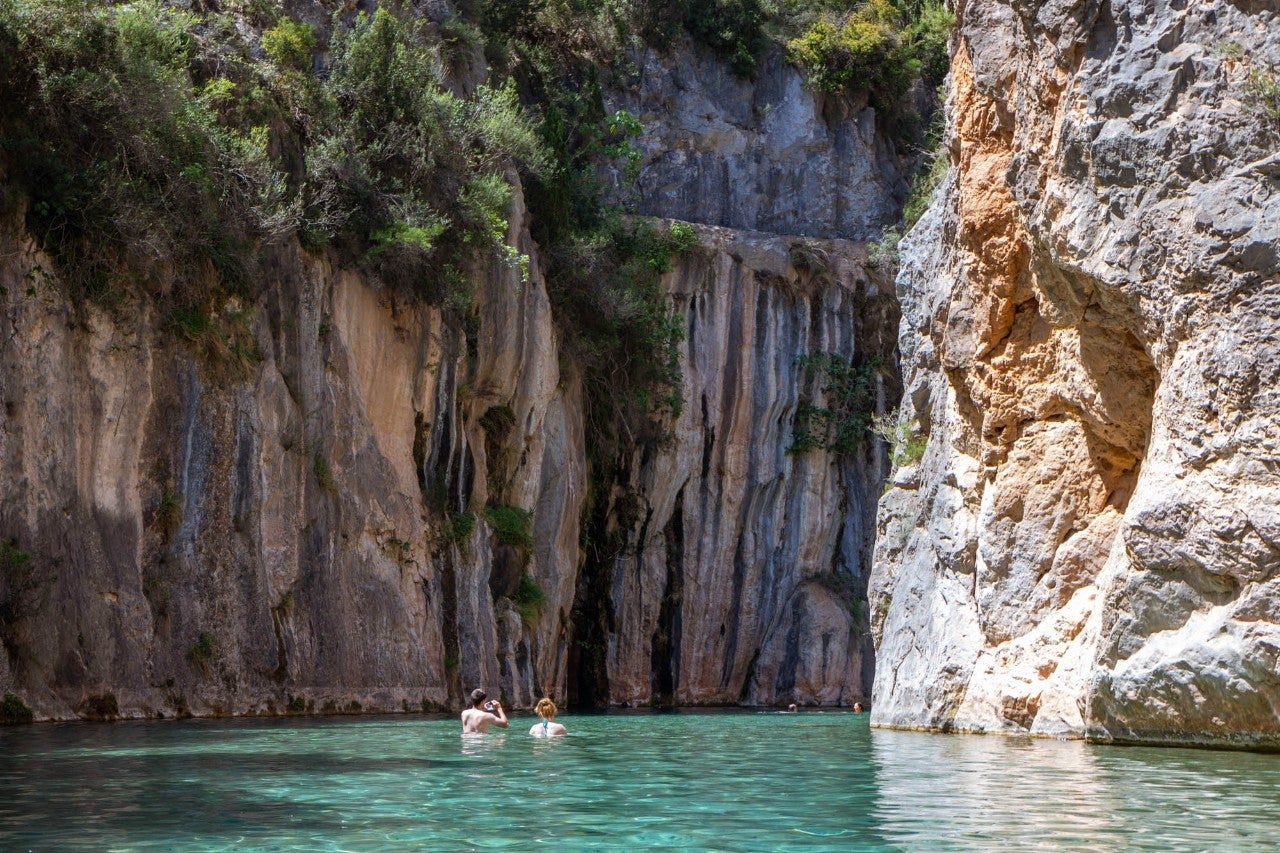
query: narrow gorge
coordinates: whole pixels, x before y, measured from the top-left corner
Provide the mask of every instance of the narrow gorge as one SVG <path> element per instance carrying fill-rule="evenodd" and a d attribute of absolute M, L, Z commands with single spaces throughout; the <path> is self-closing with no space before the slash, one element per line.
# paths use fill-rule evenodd
<path fill-rule="evenodd" d="M 600 2 L 471 0 L 391 4 L 136 3 L 52 12 L 45 0 L 0 0 L 0 182 L 0 686 L 4 721 L 456 711 L 478 685 L 519 710 L 548 695 L 573 708 L 720 706 L 870 708 L 875 727 L 1267 749 L 1280 747 L 1280 5 L 1273 0 L 954 0 Z"/>

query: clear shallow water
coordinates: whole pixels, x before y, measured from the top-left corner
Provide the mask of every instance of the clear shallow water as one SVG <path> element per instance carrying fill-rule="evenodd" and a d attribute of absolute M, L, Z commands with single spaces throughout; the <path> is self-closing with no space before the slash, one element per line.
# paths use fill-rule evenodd
<path fill-rule="evenodd" d="M 548 741 L 528 737 L 529 719 L 515 720 L 508 733 L 462 738 L 457 721 L 415 717 L 156 722 L 24 726 L 0 729 L 0 850 L 319 850 L 559 848 L 563 850 L 668 848 L 713 850 L 1144 849 L 1156 850 L 1265 849 L 1280 841 L 1280 756 L 1170 749 L 1101 747 L 1069 742 L 870 731 L 867 715 L 720 713 L 566 716 L 570 737 Z"/>

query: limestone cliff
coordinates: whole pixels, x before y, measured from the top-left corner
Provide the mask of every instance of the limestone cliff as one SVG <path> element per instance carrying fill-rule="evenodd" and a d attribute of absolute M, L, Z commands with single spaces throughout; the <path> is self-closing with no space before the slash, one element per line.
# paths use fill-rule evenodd
<path fill-rule="evenodd" d="M 949 94 L 949 180 L 904 247 L 899 292 L 906 415 L 917 419 L 929 442 L 922 460 L 899 469 L 881 506 L 871 598 L 877 657 L 873 721 L 882 726 L 1081 735 L 1100 740 L 1280 745 L 1280 522 L 1275 454 L 1280 438 L 1277 380 L 1280 231 L 1280 127 L 1265 94 L 1280 59 L 1280 21 L 1274 3 L 1066 0 L 1059 2 L 961 2 Z"/>
<path fill-rule="evenodd" d="M 864 594 L 883 454 L 789 453 L 796 408 L 823 395 L 797 359 L 815 353 L 884 363 L 877 380 L 881 403 L 897 395 L 892 356 L 896 306 L 885 274 L 867 268 L 862 243 L 756 233 L 753 229 L 865 240 L 893 206 L 868 189 L 865 211 L 837 192 L 808 208 L 738 219 L 738 169 L 682 187 L 663 186 L 680 198 L 718 193 L 728 204 L 665 211 L 656 194 L 641 209 L 696 220 L 701 246 L 663 277 L 672 310 L 684 318 L 682 410 L 664 443 L 637 444 L 617 462 L 594 460 L 585 440 L 583 391 L 573 364 L 565 363 L 527 210 L 517 191 L 507 241 L 530 258 L 529 276 L 499 262 L 472 269 L 477 308 L 468 324 L 289 243 L 272 250 L 255 304 L 227 303 L 213 322 L 235 338 L 215 352 L 141 297 L 110 305 L 70 300 L 50 259 L 12 222 L 0 238 L 0 533 L 32 556 L 32 581 L 3 623 L 0 692 L 16 692 L 43 718 L 378 711 L 457 707 L 464 691 L 481 684 L 519 708 L 544 695 L 607 703 L 850 703 L 866 698 L 872 673 Z M 758 119 L 776 122 L 782 109 L 799 142 L 771 153 L 755 189 L 766 194 L 781 172 L 829 177 L 858 162 L 898 192 L 903 182 L 868 110 L 828 117 L 792 69 L 777 63 L 757 84 L 779 95 L 758 99 Z M 484 508 L 511 507 L 532 511 L 531 546 L 500 542 Z M 692 111 L 652 114 L 645 145 L 659 146 Z M 700 128 L 687 138 L 707 151 L 732 136 Z M 517 607 L 526 573 L 543 598 Z M 716 100 L 695 81 L 684 88 L 693 105 Z M 648 187 L 662 170 L 653 152 L 639 182 Z M 620 89 L 618 102 L 645 96 Z"/>

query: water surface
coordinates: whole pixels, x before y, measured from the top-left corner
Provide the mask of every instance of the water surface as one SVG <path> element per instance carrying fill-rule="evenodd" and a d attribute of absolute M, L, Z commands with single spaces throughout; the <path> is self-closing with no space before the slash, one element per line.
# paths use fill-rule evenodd
<path fill-rule="evenodd" d="M 703 850 L 1145 849 L 1150 850 L 1258 849 L 1280 839 L 1280 756 L 1171 749 L 1104 747 L 1073 742 L 931 735 L 870 730 L 867 716 L 848 713 L 743 713 L 567 715 L 570 737 L 548 741 L 528 737 L 529 719 L 516 720 L 506 733 L 463 738 L 454 718 L 334 718 L 42 725 L 0 729 L 0 850 L 337 850 L 557 848 L 568 850 L 698 849 Z"/>

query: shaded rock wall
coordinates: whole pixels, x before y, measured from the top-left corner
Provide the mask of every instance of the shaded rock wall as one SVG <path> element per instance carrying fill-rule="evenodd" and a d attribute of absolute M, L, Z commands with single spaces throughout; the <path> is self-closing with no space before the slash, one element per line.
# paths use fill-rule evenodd
<path fill-rule="evenodd" d="M 437 311 L 395 296 L 298 252 L 282 253 L 252 322 L 263 359 L 244 382 L 222 377 L 165 329 L 166 320 L 143 305 L 74 308 L 40 271 L 50 265 L 27 241 L 7 239 L 3 325 L 2 529 L 33 555 L 42 588 L 7 636 L 0 688 L 15 689 L 44 717 L 427 709 L 458 704 L 463 690 L 480 683 L 525 708 L 542 694 L 569 695 L 569 658 L 579 640 L 571 618 L 582 564 L 580 527 L 587 487 L 581 392 L 571 374 L 562 374 L 544 285 L 498 265 L 481 277 L 479 323 L 471 348 Z M 886 285 L 863 272 L 855 244 L 809 245 L 829 254 L 832 270 L 820 277 L 791 265 L 791 241 L 700 228 L 706 248 L 667 277 L 673 300 L 687 318 L 685 407 L 671 443 L 634 454 L 632 473 L 616 486 L 638 510 L 610 580 L 607 702 L 848 704 L 865 696 L 871 673 L 863 598 L 879 465 L 872 455 L 844 461 L 821 451 L 789 456 L 792 416 L 800 399 L 820 399 L 795 358 L 809 352 L 888 352 L 894 316 Z M 527 558 L 496 542 L 483 514 L 461 542 L 450 538 L 450 516 L 490 504 L 533 509 L 533 547 Z M 510 600 L 525 570 L 547 594 L 543 613 L 526 626 Z M 494 409 L 510 412 L 501 436 L 493 437 Z"/>
<path fill-rule="evenodd" d="M 867 442 L 852 459 L 822 451 L 791 453 L 795 412 L 802 402 L 823 403 L 818 380 L 808 376 L 797 360 L 819 352 L 892 364 L 895 306 L 887 276 L 864 269 L 861 246 L 841 241 L 810 243 L 719 229 L 700 230 L 709 253 L 673 274 L 668 288 L 687 325 L 682 412 L 668 444 L 635 452 L 616 477 L 612 528 L 621 539 L 616 558 L 599 568 L 608 572 L 607 677 L 611 701 L 631 705 L 650 702 L 765 705 L 794 700 L 804 704 L 848 705 L 865 699 L 872 671 L 865 599 L 876 498 L 884 475 L 883 454 Z M 875 379 L 881 406 L 898 391 L 888 365 Z M 797 267 L 792 257 L 801 246 L 822 254 L 822 268 Z"/>
<path fill-rule="evenodd" d="M 888 726 L 1084 735 L 1101 740 L 1273 745 L 1280 743 L 1280 645 L 1275 450 L 1280 438 L 1280 410 L 1274 397 L 1280 294 L 1280 169 L 1275 158 L 1280 128 L 1249 93 L 1248 79 L 1280 62 L 1280 22 L 1273 4 L 1081 0 L 1069 3 L 956 3 L 960 25 L 949 95 L 951 177 L 905 245 L 899 284 L 905 411 L 918 418 L 929 442 L 923 460 L 894 473 L 894 489 L 882 500 L 871 599 L 877 656 L 873 722 Z"/>
<path fill-rule="evenodd" d="M 576 385 L 561 380 L 548 299 L 536 271 L 528 283 L 503 265 L 477 272 L 478 328 L 472 342 L 445 323 L 439 311 L 374 288 L 365 279 L 292 249 L 277 254 L 250 314 L 261 360 L 244 379 L 220 374 L 217 359 L 193 354 L 146 304 L 73 307 L 46 272 L 51 264 L 22 237 L 5 237 L 3 341 L 0 352 L 4 400 L 0 525 L 33 555 L 40 587 L 5 633 L 7 653 L 0 686 L 17 688 L 42 716 L 91 715 L 107 695 L 122 714 L 255 713 L 291 710 L 404 710 L 457 704 L 462 685 L 485 684 L 522 706 L 536 694 L 563 690 L 567 610 L 552 609 L 527 629 L 492 576 L 500 551 L 481 512 L 475 531 L 460 540 L 448 534 L 450 515 L 494 504 L 532 508 L 538 521 L 527 569 L 553 600 L 571 599 L 578 562 L 578 511 L 583 500 L 581 402 Z M 485 454 L 484 414 L 498 406 L 512 413 L 501 446 L 509 460 L 498 478 Z M 532 252 L 523 208 L 516 202 L 510 239 Z"/>
<path fill-rule="evenodd" d="M 885 273 L 867 269 L 862 243 L 770 235 L 718 227 L 723 221 L 808 234 L 863 234 L 886 210 L 876 184 L 814 209 L 737 221 L 738 199 L 721 208 L 675 207 L 695 222 L 704 247 L 678 262 L 663 284 L 685 323 L 683 409 L 667 441 L 598 461 L 585 443 L 583 391 L 561 352 L 527 212 L 517 193 L 508 239 L 532 259 L 529 281 L 497 261 L 473 270 L 477 308 L 465 323 L 289 245 L 273 251 L 250 304 L 229 303 L 215 325 L 236 328 L 261 358 L 247 362 L 210 337 L 187 341 L 169 317 L 135 296 L 111 306 L 75 303 L 29 237 L 10 225 L 0 238 L 0 533 L 34 556 L 20 607 L 1 621 L 0 691 L 16 691 L 43 718 L 415 710 L 454 707 L 477 684 L 523 708 L 542 695 L 609 704 L 850 703 L 867 698 L 872 673 L 865 592 L 883 452 L 789 454 L 796 407 L 824 396 L 796 359 L 816 353 L 884 361 L 876 380 L 879 406 L 898 394 L 892 355 L 897 314 Z M 845 142 L 769 148 L 754 158 L 759 169 L 792 175 L 782 184 L 756 183 L 757 193 L 800 193 L 815 179 L 829 191 L 844 163 L 883 164 L 888 145 L 866 130 L 872 116 L 823 118 L 820 104 L 803 95 L 802 132 Z M 498 542 L 483 510 L 493 505 L 531 510 L 533 544 L 527 550 Z M 542 609 L 522 616 L 513 601 L 526 572 L 545 594 Z M 646 145 L 656 151 L 666 138 L 712 132 L 650 121 Z M 796 72 L 778 65 L 759 85 L 795 87 Z M 675 188 L 645 209 L 702 192 Z M 704 99 L 751 97 L 746 83 Z M 723 191 L 739 186 L 737 167 L 719 179 Z M 709 73 L 710 64 L 685 58 L 676 63 Z M 773 139 L 758 128 L 744 146 Z M 591 486 L 591 464 L 609 466 Z"/>

